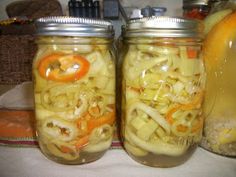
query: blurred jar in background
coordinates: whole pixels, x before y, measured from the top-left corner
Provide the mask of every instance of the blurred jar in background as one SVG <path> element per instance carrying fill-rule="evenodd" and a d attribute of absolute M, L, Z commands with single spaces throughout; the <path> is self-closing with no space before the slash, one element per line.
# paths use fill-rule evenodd
<path fill-rule="evenodd" d="M 210 0 L 183 0 L 183 16 L 187 18 L 203 20 L 208 14 L 210 10 L 210 6 L 208 5 L 208 1 Z"/>
<path fill-rule="evenodd" d="M 204 127 L 203 137 L 201 146 L 211 151 L 223 155 L 236 157 L 236 84 L 235 76 L 236 72 L 235 68 L 236 64 L 236 2 L 231 0 L 227 2 L 223 1 L 218 3 L 213 7 L 212 12 L 204 21 L 205 27 L 204 56 L 207 75 L 206 94 L 204 106 L 204 113 L 206 117 Z"/>

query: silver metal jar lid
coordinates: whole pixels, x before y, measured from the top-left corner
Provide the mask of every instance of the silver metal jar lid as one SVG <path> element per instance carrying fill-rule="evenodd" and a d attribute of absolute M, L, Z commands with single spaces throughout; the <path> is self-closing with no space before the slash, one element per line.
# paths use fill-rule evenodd
<path fill-rule="evenodd" d="M 109 38 L 114 36 L 114 32 L 112 24 L 110 21 L 101 20 L 85 18 L 81 18 L 62 16 L 55 16 L 53 17 L 45 17 L 37 19 L 35 23 L 36 24 L 37 32 L 36 30 L 37 35 L 46 36 L 73 36 L 92 37 L 102 37 Z"/>
<path fill-rule="evenodd" d="M 192 6 L 193 6 L 196 5 L 194 6 L 200 5 L 207 6 L 209 1 L 210 0 L 183 0 L 183 7 Z"/>
<path fill-rule="evenodd" d="M 159 16 L 152 16 L 154 17 L 149 17 L 132 20 L 128 21 L 128 22 L 125 29 L 123 33 L 125 37 L 187 37 L 202 38 L 203 24 L 203 23 L 197 20 L 192 20 L 184 18 L 175 17 Z"/>

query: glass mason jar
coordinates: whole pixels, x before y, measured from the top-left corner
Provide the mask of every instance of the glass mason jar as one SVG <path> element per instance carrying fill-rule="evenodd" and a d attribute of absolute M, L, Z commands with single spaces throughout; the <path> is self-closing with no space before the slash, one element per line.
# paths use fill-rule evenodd
<path fill-rule="evenodd" d="M 224 1 L 215 8 L 219 10 L 213 10 L 213 13 L 208 16 L 205 20 L 205 35 L 206 35 L 204 43 L 204 59 L 206 66 L 207 77 L 206 92 L 206 99 L 204 105 L 204 114 L 206 114 L 206 118 L 201 146 L 213 152 L 223 155 L 236 157 L 236 91 L 236 82 L 235 78 L 236 72 L 235 68 L 236 64 L 236 5 L 235 1 L 229 1 L 226 5 Z M 218 8 L 223 6 L 226 8 Z"/>
<path fill-rule="evenodd" d="M 151 17 L 129 21 L 124 32 L 124 46 L 121 54 L 123 57 L 122 76 L 122 135 L 125 149 L 133 159 L 145 165 L 159 167 L 169 167 L 176 166 L 186 161 L 194 151 L 201 138 L 203 125 L 202 104 L 204 93 L 204 89 L 205 75 L 201 52 L 202 42 L 202 25 L 199 21 L 189 20 L 182 18 L 160 17 Z"/>
<path fill-rule="evenodd" d="M 210 7 L 208 3 L 209 0 L 183 0 L 183 16 L 188 18 L 195 19 L 203 20 L 208 14 L 210 10 Z"/>
<path fill-rule="evenodd" d="M 38 51 L 34 59 L 33 66 L 34 86 L 35 110 L 37 125 L 37 135 L 41 151 L 50 159 L 63 164 L 81 164 L 90 162 L 99 159 L 111 145 L 113 136 L 115 117 L 115 75 L 114 54 L 112 45 L 114 33 L 111 23 L 107 21 L 67 17 L 47 17 L 36 20 L 38 40 L 37 38 Z"/>

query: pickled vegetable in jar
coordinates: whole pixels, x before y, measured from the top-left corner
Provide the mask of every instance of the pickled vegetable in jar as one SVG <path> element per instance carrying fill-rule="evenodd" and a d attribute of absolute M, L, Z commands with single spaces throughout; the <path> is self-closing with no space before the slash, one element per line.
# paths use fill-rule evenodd
<path fill-rule="evenodd" d="M 236 85 L 235 76 L 236 72 L 235 68 L 236 64 L 236 13 L 236 1 L 229 1 L 226 5 L 224 1 L 224 7 L 219 10 L 222 4 L 218 4 L 216 7 L 217 10 L 212 9 L 214 13 L 210 14 L 205 20 L 205 33 L 206 37 L 204 43 L 204 60 L 206 64 L 207 79 L 206 92 L 206 98 L 204 106 L 204 112 L 206 116 L 206 120 L 204 128 L 203 138 L 201 144 L 201 146 L 213 152 L 223 155 L 236 157 L 236 91 Z"/>
<path fill-rule="evenodd" d="M 115 73 L 114 54 L 112 46 L 114 32 L 111 23 L 107 21 L 67 17 L 46 17 L 41 18 L 36 21 L 38 39 L 37 38 L 38 51 L 34 59 L 33 65 L 35 112 L 37 124 L 37 134 L 40 148 L 44 155 L 50 159 L 63 164 L 81 164 L 91 162 L 100 158 L 111 145 L 113 136 L 115 117 Z"/>
<path fill-rule="evenodd" d="M 157 167 L 169 167 L 176 166 L 183 163 L 189 158 L 196 148 L 201 139 L 203 123 L 202 106 L 202 102 L 204 97 L 205 81 L 205 74 L 201 51 L 202 43 L 202 25 L 199 21 L 189 20 L 183 18 L 161 17 L 152 17 L 129 21 L 124 32 L 124 43 L 121 55 L 125 57 L 123 58 L 122 81 L 122 135 L 125 149 L 133 159 L 145 165 Z"/>

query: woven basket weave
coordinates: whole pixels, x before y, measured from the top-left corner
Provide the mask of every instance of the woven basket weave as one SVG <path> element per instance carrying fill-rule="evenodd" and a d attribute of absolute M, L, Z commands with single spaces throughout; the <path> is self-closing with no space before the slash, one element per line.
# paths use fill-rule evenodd
<path fill-rule="evenodd" d="M 34 41 L 34 37 L 31 35 L 14 35 L 10 34 L 12 35 L 0 35 L 0 84 L 9 85 L 13 85 L 18 84 L 25 81 L 30 81 L 32 78 L 32 61 L 37 49 L 37 47 Z"/>

